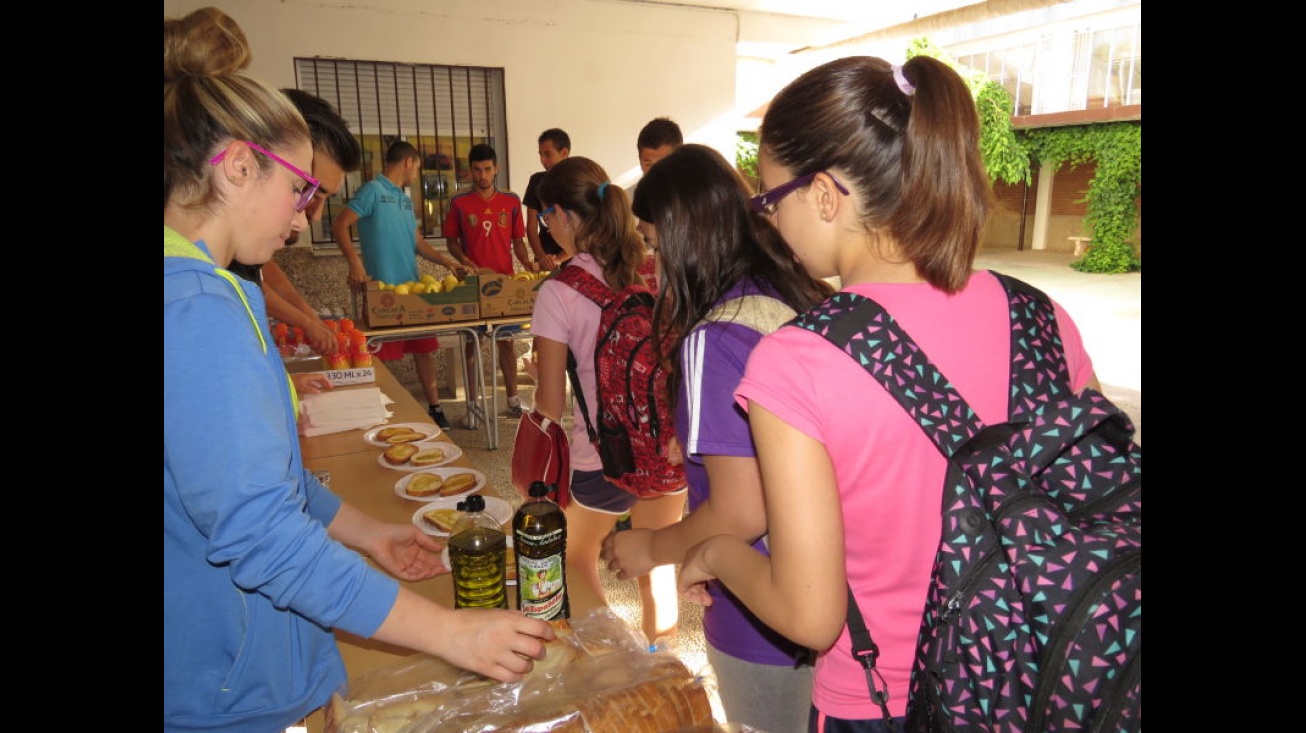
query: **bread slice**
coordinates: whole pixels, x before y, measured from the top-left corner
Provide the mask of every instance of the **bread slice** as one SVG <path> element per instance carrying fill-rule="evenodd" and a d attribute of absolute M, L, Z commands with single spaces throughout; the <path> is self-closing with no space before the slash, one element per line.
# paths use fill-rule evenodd
<path fill-rule="evenodd" d="M 418 450 L 415 446 L 409 446 L 414 448 L 414 453 L 409 460 L 412 466 L 427 466 L 442 463 L 445 459 L 445 451 L 441 448 L 435 447 Z"/>
<path fill-rule="evenodd" d="M 454 508 L 436 508 L 423 513 L 423 519 L 436 529 L 447 534 L 451 532 L 458 519 L 461 512 Z"/>
<path fill-rule="evenodd" d="M 411 429 L 407 429 L 390 435 L 381 439 L 392 444 L 421 441 L 428 437 L 427 434 Z"/>
<path fill-rule="evenodd" d="M 397 426 L 384 428 L 377 432 L 376 439 L 385 442 L 394 443 L 418 441 L 427 437 L 427 433 L 421 432 L 409 426 Z"/>
<path fill-rule="evenodd" d="M 387 448 L 383 453 L 383 457 L 386 462 L 395 465 L 401 465 L 409 462 L 413 457 L 417 455 L 420 449 L 415 445 L 411 443 L 400 443 Z"/>
<path fill-rule="evenodd" d="M 408 495 L 416 497 L 427 497 L 439 493 L 443 494 L 442 487 L 446 483 L 444 478 L 437 474 L 419 473 L 413 475 L 406 485 L 405 491 Z"/>
<path fill-rule="evenodd" d="M 471 489 L 475 486 L 477 482 L 475 476 L 469 473 L 458 473 L 449 476 L 438 489 L 441 496 L 450 496 L 458 494 Z"/>

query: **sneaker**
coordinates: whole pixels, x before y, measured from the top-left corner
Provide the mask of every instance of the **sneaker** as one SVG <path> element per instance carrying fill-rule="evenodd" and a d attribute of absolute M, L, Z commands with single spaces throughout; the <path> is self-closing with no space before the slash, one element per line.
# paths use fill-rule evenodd
<path fill-rule="evenodd" d="M 441 429 L 446 431 L 451 429 L 451 424 L 442 409 L 433 407 L 428 410 L 429 415 Z"/>
<path fill-rule="evenodd" d="M 514 419 L 520 419 L 523 414 L 523 409 L 519 401 L 517 405 L 508 404 L 505 410 L 500 415 L 507 418 Z"/>

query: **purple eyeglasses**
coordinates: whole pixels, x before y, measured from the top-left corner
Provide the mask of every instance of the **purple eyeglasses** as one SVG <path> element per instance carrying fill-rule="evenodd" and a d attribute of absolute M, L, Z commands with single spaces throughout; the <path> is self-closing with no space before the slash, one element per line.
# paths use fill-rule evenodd
<path fill-rule="evenodd" d="M 753 210 L 757 213 L 767 216 L 774 216 L 779 201 L 794 191 L 810 184 L 818 174 L 823 173 L 830 177 L 839 192 L 845 195 L 851 193 L 834 176 L 827 171 L 821 170 L 800 176 L 788 182 L 775 187 L 750 199 Z"/>
<path fill-rule="evenodd" d="M 320 185 L 318 180 L 275 154 L 251 141 L 242 141 L 250 148 L 265 155 L 305 181 L 306 187 L 299 192 L 295 207 L 295 213 L 302 212 L 312 200 Z M 225 149 L 210 160 L 210 165 L 217 165 L 225 156 Z"/>

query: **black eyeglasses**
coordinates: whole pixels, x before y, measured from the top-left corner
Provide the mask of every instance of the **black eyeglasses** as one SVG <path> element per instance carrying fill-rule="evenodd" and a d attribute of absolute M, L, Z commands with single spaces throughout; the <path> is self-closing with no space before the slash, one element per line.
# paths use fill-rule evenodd
<path fill-rule="evenodd" d="M 798 177 L 786 183 L 780 185 L 750 199 L 753 210 L 757 213 L 767 216 L 773 216 L 780 200 L 796 190 L 811 184 L 815 177 L 819 174 L 824 173 L 829 176 L 839 192 L 845 195 L 851 194 L 829 171 L 821 170 Z"/>

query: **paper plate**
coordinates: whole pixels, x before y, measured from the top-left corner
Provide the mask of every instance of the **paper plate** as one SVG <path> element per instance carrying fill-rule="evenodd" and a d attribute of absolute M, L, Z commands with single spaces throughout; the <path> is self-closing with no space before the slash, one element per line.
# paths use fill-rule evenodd
<path fill-rule="evenodd" d="M 397 481 L 395 485 L 395 493 L 402 498 L 414 501 L 429 502 L 443 498 L 462 498 L 469 494 L 480 491 L 486 484 L 487 478 L 485 474 L 474 469 L 458 467 L 446 467 L 442 468 L 426 468 L 412 472 Z M 471 487 L 459 493 L 445 496 L 438 493 L 430 496 L 413 496 L 408 494 L 406 490 L 409 483 L 417 476 L 424 474 L 434 474 L 446 479 L 456 474 L 471 474 L 477 482 Z"/>
<path fill-rule="evenodd" d="M 443 433 L 437 425 L 426 423 L 396 423 L 380 425 L 366 432 L 363 437 L 366 442 L 377 447 L 388 447 L 393 444 L 375 437 L 383 430 L 390 428 L 407 427 L 424 434 L 423 441 L 428 441 L 439 437 Z"/>
<path fill-rule="evenodd" d="M 441 448 L 445 454 L 444 460 L 440 463 L 421 466 L 415 466 L 410 463 L 395 465 L 386 461 L 383 453 L 378 453 L 377 462 L 383 467 L 401 471 L 414 472 L 446 465 L 460 457 L 463 452 L 456 444 L 443 441 L 425 441 L 410 444 L 419 447 L 419 451 L 431 448 Z"/>
<path fill-rule="evenodd" d="M 447 538 L 447 534 L 437 529 L 425 521 L 422 517 L 423 513 L 440 508 L 455 509 L 459 501 L 466 499 L 462 495 L 453 497 L 442 497 L 434 501 L 424 503 L 412 515 L 413 524 L 428 534 L 436 537 Z M 512 507 L 505 501 L 496 497 L 485 496 L 485 512 L 501 525 L 505 525 L 511 521 L 513 513 Z"/>

